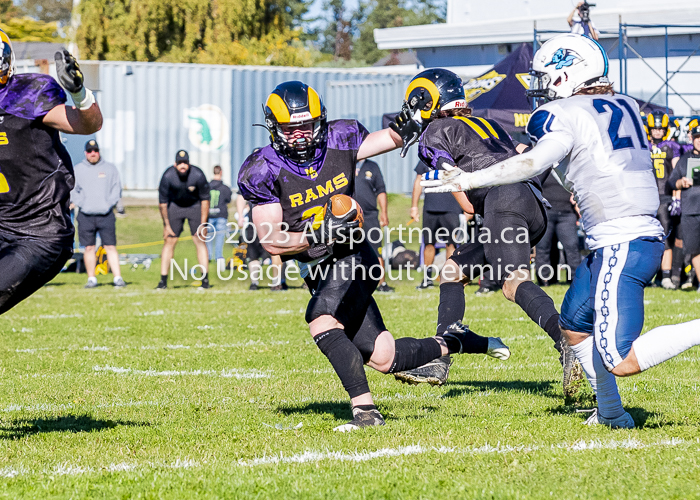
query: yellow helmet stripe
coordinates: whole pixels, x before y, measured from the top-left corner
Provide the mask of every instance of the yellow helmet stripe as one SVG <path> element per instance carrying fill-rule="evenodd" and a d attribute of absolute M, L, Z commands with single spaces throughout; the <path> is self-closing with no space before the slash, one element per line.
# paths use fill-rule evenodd
<path fill-rule="evenodd" d="M 11 44 L 10 38 L 9 37 L 4 31 L 0 29 L 0 40 L 5 43 Z"/>
<path fill-rule="evenodd" d="M 499 135 L 497 133 L 490 123 L 485 119 L 480 117 L 474 117 L 474 119 L 478 120 L 484 125 L 494 138 L 500 139 Z"/>
<path fill-rule="evenodd" d="M 454 118 L 462 121 L 469 126 L 483 139 L 488 139 L 489 137 L 487 133 L 477 124 L 470 119 L 466 117 L 454 117 Z"/>
<path fill-rule="evenodd" d="M 689 122 L 688 127 L 690 129 L 696 128 L 696 127 L 700 126 L 700 122 L 698 119 L 694 119 Z"/>
<path fill-rule="evenodd" d="M 438 104 L 440 94 L 435 84 L 431 81 L 425 78 L 418 78 L 409 83 L 405 96 L 406 100 L 407 100 L 412 91 L 420 87 L 425 88 L 431 96 L 432 101 L 432 105 L 430 109 L 426 111 L 421 109 L 421 115 L 423 119 L 430 119 L 432 111 L 435 109 Z"/>
<path fill-rule="evenodd" d="M 650 113 L 648 114 L 647 115 L 647 125 L 649 128 L 653 128 L 654 126 L 654 118 L 652 114 Z"/>
<path fill-rule="evenodd" d="M 290 115 L 289 110 L 287 106 L 279 95 L 272 93 L 268 98 L 266 105 L 272 112 L 279 123 L 289 123 L 290 119 Z"/>
<path fill-rule="evenodd" d="M 309 110 L 313 119 L 320 117 L 321 113 L 321 101 L 319 96 L 316 91 L 312 88 L 308 86 L 309 106 Z"/>

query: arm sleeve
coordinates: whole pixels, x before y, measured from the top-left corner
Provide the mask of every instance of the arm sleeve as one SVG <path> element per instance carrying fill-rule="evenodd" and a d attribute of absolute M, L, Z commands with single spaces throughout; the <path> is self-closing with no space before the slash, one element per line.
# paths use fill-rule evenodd
<path fill-rule="evenodd" d="M 34 102 L 34 109 L 33 118 L 37 118 L 42 117 L 55 107 L 64 104 L 67 100 L 65 92 L 53 78 L 47 75 L 43 75 L 43 85 Z"/>
<path fill-rule="evenodd" d="M 677 181 L 686 175 L 687 167 L 687 156 L 682 156 L 678 162 L 676 166 L 672 171 L 667 181 L 667 188 L 673 191 L 677 190 L 676 185 Z"/>
<path fill-rule="evenodd" d="M 118 202 L 121 197 L 121 185 L 120 180 L 119 173 L 116 167 L 113 164 L 111 167 L 112 172 L 110 190 L 108 202 L 111 207 L 115 206 Z"/>
<path fill-rule="evenodd" d="M 451 122 L 443 119 L 431 123 L 421 136 L 419 142 L 418 154 L 421 161 L 430 169 L 435 170 L 439 169 L 442 164 L 446 163 L 451 166 L 458 166 L 452 154 L 450 145 L 452 142 L 449 133 L 453 127 Z"/>
<path fill-rule="evenodd" d="M 169 188 L 168 183 L 166 177 L 168 170 L 163 173 L 159 186 L 159 204 L 167 204 L 169 201 Z"/>
<path fill-rule="evenodd" d="M 540 140 L 533 149 L 525 153 L 511 157 L 504 161 L 485 169 L 473 172 L 470 177 L 470 184 L 472 189 L 476 188 L 515 183 L 529 179 L 544 172 L 554 164 L 559 162 L 567 156 L 571 149 L 555 138 L 546 137 Z"/>
<path fill-rule="evenodd" d="M 280 202 L 279 197 L 276 192 L 274 182 L 275 176 L 265 158 L 256 158 L 251 155 L 241 167 L 238 178 L 238 184 L 239 192 L 246 200 L 255 205 L 261 205 Z"/>
<path fill-rule="evenodd" d="M 202 201 L 211 199 L 210 188 L 209 184 L 204 173 L 200 171 L 200 177 L 198 183 L 199 200 Z"/>
<path fill-rule="evenodd" d="M 380 169 L 376 163 L 373 167 L 374 193 L 377 194 L 386 193 L 386 188 L 385 183 Z"/>

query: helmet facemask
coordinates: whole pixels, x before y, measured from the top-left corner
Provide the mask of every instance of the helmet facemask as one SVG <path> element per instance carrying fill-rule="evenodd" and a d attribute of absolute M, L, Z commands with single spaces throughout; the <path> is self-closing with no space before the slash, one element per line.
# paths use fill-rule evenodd
<path fill-rule="evenodd" d="M 313 159 L 317 150 L 325 147 L 327 141 L 328 129 L 326 109 L 320 97 L 314 89 L 298 81 L 291 81 L 280 84 L 270 95 L 266 103 L 263 107 L 265 116 L 265 126 L 270 133 L 272 146 L 279 154 L 296 163 L 303 163 Z M 292 137 L 295 129 L 311 125 L 310 134 L 305 133 Z"/>
<path fill-rule="evenodd" d="M 305 162 L 313 158 L 317 149 L 325 145 L 327 137 L 327 124 L 324 112 L 323 116 L 314 120 L 297 123 L 282 124 L 276 123 L 272 125 L 273 147 L 279 152 L 296 162 Z M 292 130 L 307 125 L 311 125 L 311 133 L 307 138 L 306 135 L 295 138 L 291 137 L 288 139 L 284 129 Z"/>
<path fill-rule="evenodd" d="M 14 65 L 15 59 L 10 40 L 4 31 L 0 30 L 0 85 L 6 84 L 14 71 Z"/>

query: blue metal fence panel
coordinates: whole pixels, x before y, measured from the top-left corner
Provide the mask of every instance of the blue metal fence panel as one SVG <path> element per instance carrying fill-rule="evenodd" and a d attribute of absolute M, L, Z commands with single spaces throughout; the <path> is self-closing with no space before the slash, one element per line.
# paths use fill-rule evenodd
<path fill-rule="evenodd" d="M 399 110 L 406 76 L 366 73 L 347 70 L 149 63 L 113 62 L 93 62 L 99 67 L 99 77 L 95 85 L 98 99 L 105 119 L 103 128 L 97 135 L 104 158 L 116 164 L 120 172 L 124 189 L 156 190 L 163 171 L 174 162 L 175 152 L 179 149 L 188 149 L 192 163 L 199 166 L 210 176 L 214 164 L 223 166 L 225 179 L 235 185 L 238 169 L 252 149 L 270 143 L 266 129 L 251 126 L 263 121 L 262 106 L 268 94 L 279 83 L 289 80 L 301 80 L 315 88 L 324 97 L 330 118 L 356 118 L 372 131 L 381 128 L 381 114 Z M 409 192 L 413 175 L 404 168 L 408 161 L 397 161 L 398 154 L 392 154 L 379 159 L 390 192 Z M 80 150 L 76 146 L 69 148 L 79 162 L 82 158 Z M 81 146 L 86 138 L 80 137 Z"/>

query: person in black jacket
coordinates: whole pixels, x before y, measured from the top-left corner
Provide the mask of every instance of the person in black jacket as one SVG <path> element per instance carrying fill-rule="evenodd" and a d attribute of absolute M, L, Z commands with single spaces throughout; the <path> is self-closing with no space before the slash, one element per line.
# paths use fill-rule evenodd
<path fill-rule="evenodd" d="M 221 166 L 217 165 L 213 168 L 213 179 L 210 183 L 210 197 L 209 222 L 213 227 L 214 235 L 208 235 L 207 247 L 210 260 L 224 261 L 223 250 L 227 232 L 228 212 L 228 205 L 232 199 L 232 190 L 222 182 L 222 170 Z"/>
<path fill-rule="evenodd" d="M 559 276 L 557 266 L 552 265 L 553 260 L 551 255 L 552 245 L 555 235 L 563 247 L 568 268 L 567 281 L 572 280 L 574 270 L 578 268 L 581 261 L 581 256 L 578 245 L 577 224 L 578 217 L 571 193 L 562 186 L 555 175 L 549 175 L 543 184 L 543 194 L 553 207 L 547 209 L 547 216 L 548 222 L 547 229 L 541 240 L 537 243 L 535 261 L 539 281 L 543 285 L 556 284 Z"/>
<path fill-rule="evenodd" d="M 166 170 L 161 179 L 159 189 L 159 207 L 164 226 L 163 238 L 164 242 L 161 257 L 161 279 L 156 289 L 166 289 L 170 265 L 178 239 L 183 230 L 185 220 L 188 221 L 193 241 L 197 249 L 197 259 L 199 264 L 203 269 L 208 270 L 208 254 L 205 242 L 207 235 L 207 226 L 210 204 L 210 188 L 205 175 L 202 170 L 195 166 L 190 164 L 188 152 L 182 149 L 176 153 L 175 164 Z M 206 272 L 202 278 L 201 288 L 209 288 L 208 276 Z"/>
<path fill-rule="evenodd" d="M 668 181 L 670 189 L 681 189 L 681 229 L 685 253 L 690 256 L 693 267 L 696 272 L 700 267 L 700 126 L 696 126 L 690 130 L 693 140 L 693 151 L 683 155 L 678 162 Z"/>

